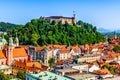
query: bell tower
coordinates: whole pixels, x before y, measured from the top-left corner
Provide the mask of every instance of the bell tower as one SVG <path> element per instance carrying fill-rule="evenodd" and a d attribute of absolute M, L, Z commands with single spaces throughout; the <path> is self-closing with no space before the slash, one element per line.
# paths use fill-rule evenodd
<path fill-rule="evenodd" d="M 117 35 L 115 31 L 114 34 L 114 38 L 117 39 Z"/>
<path fill-rule="evenodd" d="M 13 38 L 11 36 L 9 39 L 9 46 L 13 46 Z"/>
<path fill-rule="evenodd" d="M 13 40 L 11 36 L 9 39 L 9 44 L 8 49 L 7 53 L 8 51 L 7 56 L 7 64 L 10 65 L 12 64 L 13 56 Z"/>
<path fill-rule="evenodd" d="M 19 40 L 17 36 L 17 32 L 16 35 L 15 42 L 15 46 L 19 46 Z"/>

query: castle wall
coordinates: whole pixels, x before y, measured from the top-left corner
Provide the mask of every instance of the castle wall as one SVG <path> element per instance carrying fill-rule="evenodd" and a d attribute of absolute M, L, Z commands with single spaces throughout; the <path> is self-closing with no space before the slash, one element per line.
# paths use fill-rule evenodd
<path fill-rule="evenodd" d="M 68 24 L 72 24 L 75 23 L 76 25 L 76 19 L 73 17 L 66 17 L 58 16 L 55 16 L 51 17 L 45 17 L 45 19 L 51 23 L 53 20 L 56 21 L 57 24 L 59 21 L 62 21 L 62 25 L 63 23 L 64 25 L 67 20 Z"/>

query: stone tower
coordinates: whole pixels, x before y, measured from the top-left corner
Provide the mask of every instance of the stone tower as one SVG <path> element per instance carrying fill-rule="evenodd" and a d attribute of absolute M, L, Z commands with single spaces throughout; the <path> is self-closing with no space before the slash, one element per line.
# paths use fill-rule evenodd
<path fill-rule="evenodd" d="M 75 11 L 73 11 L 73 16 L 75 19 L 76 16 Z"/>

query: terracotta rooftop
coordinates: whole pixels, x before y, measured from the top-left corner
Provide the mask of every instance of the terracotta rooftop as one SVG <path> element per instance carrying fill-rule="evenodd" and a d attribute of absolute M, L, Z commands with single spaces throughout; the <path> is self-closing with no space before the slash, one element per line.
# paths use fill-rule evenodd
<path fill-rule="evenodd" d="M 62 65 L 64 61 L 65 60 L 58 60 L 57 63 L 57 65 Z"/>
<path fill-rule="evenodd" d="M 40 51 L 44 49 L 44 47 L 42 47 L 38 46 L 40 47 L 35 47 L 36 51 Z"/>
<path fill-rule="evenodd" d="M 70 53 L 70 50 L 64 49 L 65 50 L 60 50 L 60 53 Z"/>
<path fill-rule="evenodd" d="M 37 70 L 42 70 L 40 71 L 47 70 L 48 67 L 41 64 L 37 62 L 27 62 L 25 63 L 20 61 L 16 61 L 13 65 L 14 68 L 22 70 L 25 72 L 31 72 Z"/>
<path fill-rule="evenodd" d="M 18 57 L 24 57 L 28 56 L 26 51 L 25 48 L 14 48 L 13 51 L 13 58 Z"/>
<path fill-rule="evenodd" d="M 107 69 L 103 69 L 101 70 L 94 70 L 93 72 L 100 75 L 111 74 L 109 70 Z"/>
<path fill-rule="evenodd" d="M 5 58 L 3 50 L 0 50 L 0 59 L 3 58 Z"/>
<path fill-rule="evenodd" d="M 106 62 L 101 59 L 100 59 L 96 61 L 100 64 L 102 64 Z"/>
<path fill-rule="evenodd" d="M 80 50 L 79 46 L 72 46 L 72 49 L 75 50 Z"/>

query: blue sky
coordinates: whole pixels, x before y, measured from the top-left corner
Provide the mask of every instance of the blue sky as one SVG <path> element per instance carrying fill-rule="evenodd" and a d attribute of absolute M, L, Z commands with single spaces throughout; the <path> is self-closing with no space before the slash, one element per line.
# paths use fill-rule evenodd
<path fill-rule="evenodd" d="M 82 20 L 86 22 L 90 23 L 98 27 L 98 28 L 100 27 L 111 30 L 115 30 L 120 29 L 120 0 L 0 0 L 0 21 L 9 22 L 17 24 L 24 24 L 34 18 L 39 18 L 41 16 L 72 16 L 74 10 L 75 12 L 76 10 L 76 16 L 77 20 Z"/>

